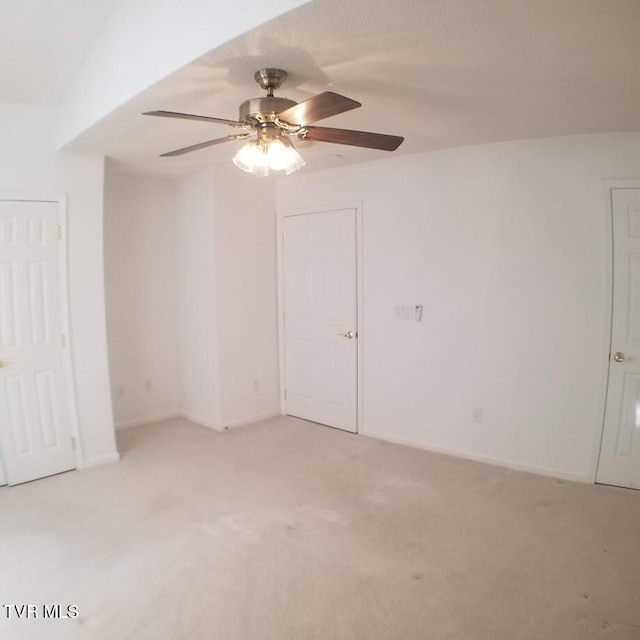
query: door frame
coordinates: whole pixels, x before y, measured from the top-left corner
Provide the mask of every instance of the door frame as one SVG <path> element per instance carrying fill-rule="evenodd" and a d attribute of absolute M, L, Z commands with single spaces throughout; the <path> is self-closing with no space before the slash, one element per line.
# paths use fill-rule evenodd
<path fill-rule="evenodd" d="M 613 212 L 613 191 L 617 189 L 640 189 L 640 177 L 630 179 L 606 179 L 602 181 L 603 189 L 605 217 L 605 259 L 606 263 L 605 276 L 605 336 L 603 341 L 602 354 L 604 365 L 600 394 L 599 406 L 598 425 L 595 431 L 593 452 L 589 475 L 591 482 L 596 483 L 605 425 L 612 341 L 613 315 L 613 261 L 614 257 Z"/>
<path fill-rule="evenodd" d="M 277 287 L 278 317 L 279 353 L 280 409 L 281 415 L 287 415 L 286 407 L 285 388 L 286 381 L 285 358 L 284 309 L 284 289 L 283 236 L 284 218 L 303 215 L 328 213 L 352 208 L 356 213 L 356 285 L 358 334 L 357 345 L 357 416 L 356 433 L 364 433 L 364 378 L 363 371 L 365 330 L 364 332 L 363 288 L 363 209 L 361 201 L 350 202 L 283 210 L 277 210 Z"/>
<path fill-rule="evenodd" d="M 57 222 L 59 229 L 58 258 L 58 292 L 61 328 L 64 336 L 63 359 L 65 390 L 65 399 L 68 405 L 69 419 L 69 430 L 74 446 L 74 457 L 76 468 L 81 468 L 84 460 L 82 441 L 80 435 L 78 412 L 72 353 L 70 322 L 68 272 L 68 226 L 67 222 L 68 212 L 67 196 L 63 193 L 47 192 L 6 192 L 0 191 L 0 201 L 35 202 L 47 202 L 57 204 Z"/>

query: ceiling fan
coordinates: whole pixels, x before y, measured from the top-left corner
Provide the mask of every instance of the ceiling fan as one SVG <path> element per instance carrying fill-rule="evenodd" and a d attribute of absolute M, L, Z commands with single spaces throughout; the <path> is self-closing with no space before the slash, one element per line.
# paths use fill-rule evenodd
<path fill-rule="evenodd" d="M 147 112 L 143 115 L 195 120 L 226 125 L 241 131 L 234 134 L 196 144 L 165 153 L 160 157 L 173 157 L 233 140 L 249 140 L 233 158 L 233 162 L 242 170 L 261 176 L 268 176 L 271 170 L 291 173 L 304 165 L 304 161 L 291 142 L 291 138 L 348 145 L 388 151 L 395 151 L 403 141 L 404 137 L 336 128 L 310 126 L 315 122 L 362 106 L 359 102 L 330 91 L 326 91 L 299 103 L 289 99 L 274 96 L 274 90 L 278 89 L 288 75 L 284 70 L 273 68 L 265 68 L 256 72 L 254 78 L 261 88 L 267 91 L 267 96 L 247 100 L 239 106 L 239 120 L 234 120 L 160 110 Z"/>

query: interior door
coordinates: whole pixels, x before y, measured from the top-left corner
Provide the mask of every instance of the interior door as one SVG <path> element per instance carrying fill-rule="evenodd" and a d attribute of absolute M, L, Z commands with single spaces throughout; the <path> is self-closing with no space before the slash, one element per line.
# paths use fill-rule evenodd
<path fill-rule="evenodd" d="M 613 228 L 613 299 L 612 338 L 609 368 L 609 379 L 604 429 L 596 482 L 632 488 L 640 489 L 640 189 L 613 189 L 612 194 Z"/>
<path fill-rule="evenodd" d="M 357 308 L 356 209 L 342 210 L 284 217 L 282 246 L 286 409 L 288 414 L 353 432 L 357 432 Z"/>
<path fill-rule="evenodd" d="M 0 452 L 8 484 L 15 484 L 72 469 L 75 465 L 71 436 L 64 371 L 64 359 L 60 313 L 58 203 L 47 202 L 0 201 Z"/>

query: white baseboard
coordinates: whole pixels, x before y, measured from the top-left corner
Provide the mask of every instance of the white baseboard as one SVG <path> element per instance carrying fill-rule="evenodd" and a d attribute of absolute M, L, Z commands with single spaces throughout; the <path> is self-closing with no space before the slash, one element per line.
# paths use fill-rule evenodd
<path fill-rule="evenodd" d="M 431 452 L 475 461 L 520 471 L 577 482 L 593 484 L 593 480 L 588 474 L 579 474 L 522 463 L 506 459 L 502 459 L 466 451 L 457 450 L 403 438 L 368 431 L 359 433 L 360 435 L 425 450 Z"/>
<path fill-rule="evenodd" d="M 150 416 L 139 418 L 132 420 L 120 422 L 116 424 L 116 430 L 122 430 L 151 423 L 158 422 L 173 418 L 179 417 L 179 413 L 172 413 Z"/>
<path fill-rule="evenodd" d="M 105 456 L 84 460 L 81 465 L 77 468 L 82 470 L 117 462 L 120 460 L 120 454 L 116 452 Z"/>
<path fill-rule="evenodd" d="M 224 425 L 223 429 L 227 430 L 257 422 L 282 415 L 280 409 L 278 408 L 252 415 L 244 418 L 229 422 Z"/>
<path fill-rule="evenodd" d="M 179 416 L 184 419 L 194 423 L 220 432 L 224 430 L 222 426 L 216 422 L 209 420 L 187 412 L 181 412 Z"/>
<path fill-rule="evenodd" d="M 181 417 L 192 422 L 220 432 L 232 429 L 282 415 L 280 409 L 274 409 L 252 415 L 222 424 L 188 413 L 184 412 L 179 415 Z"/>

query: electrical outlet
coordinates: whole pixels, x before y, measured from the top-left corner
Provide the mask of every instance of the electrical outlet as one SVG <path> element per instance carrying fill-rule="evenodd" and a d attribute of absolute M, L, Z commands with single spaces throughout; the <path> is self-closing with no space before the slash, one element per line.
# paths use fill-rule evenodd
<path fill-rule="evenodd" d="M 148 393 L 152 392 L 153 388 L 152 381 L 150 380 L 146 380 L 145 383 L 145 391 Z"/>
<path fill-rule="evenodd" d="M 472 418 L 473 422 L 478 423 L 482 423 L 483 421 L 483 408 L 481 407 L 475 407 L 472 411 Z"/>

